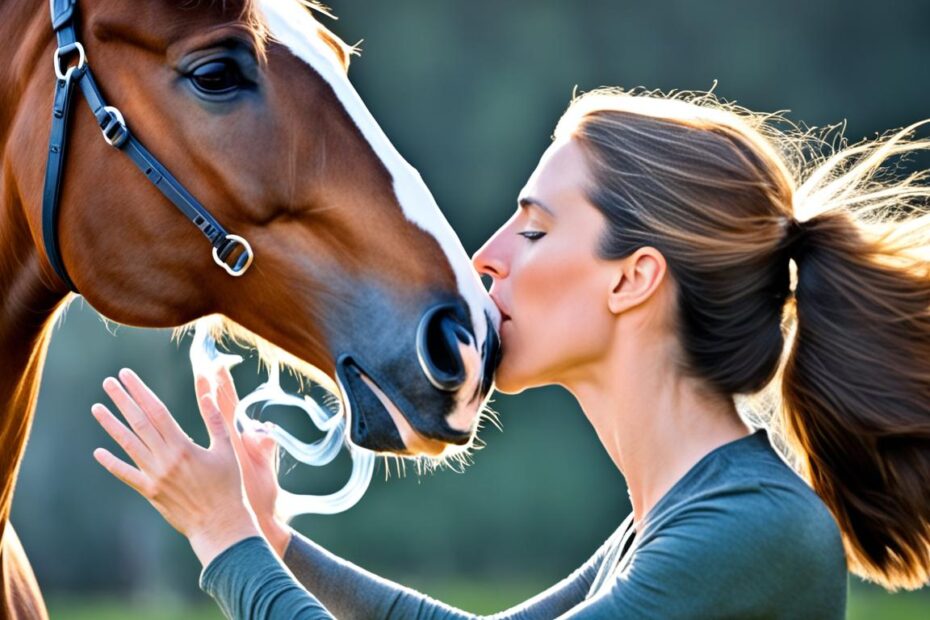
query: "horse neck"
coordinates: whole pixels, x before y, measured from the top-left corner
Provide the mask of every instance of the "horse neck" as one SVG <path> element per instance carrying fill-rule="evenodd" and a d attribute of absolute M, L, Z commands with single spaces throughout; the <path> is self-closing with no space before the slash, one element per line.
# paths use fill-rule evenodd
<path fill-rule="evenodd" d="M 14 145 L 8 143 L 10 128 L 19 108 L 19 100 L 40 60 L 47 51 L 49 64 L 52 37 L 47 15 L 47 1 L 0 0 L 0 40 L 20 43 L 10 63 L 0 63 L 0 144 L 4 156 L 0 167 L 0 533 L 4 530 L 9 515 L 16 475 L 30 427 L 54 316 L 64 299 L 60 290 L 55 291 L 27 221 L 26 209 L 7 157 Z"/>
<path fill-rule="evenodd" d="M 54 315 L 64 300 L 61 293 L 50 290 L 40 264 L 41 258 L 21 217 L 17 218 L 15 212 L 21 213 L 21 208 L 6 195 L 0 216 L 0 327 L 0 528 L 8 519 L 15 477 L 28 434 L 41 377 L 41 371 L 50 338 Z"/>

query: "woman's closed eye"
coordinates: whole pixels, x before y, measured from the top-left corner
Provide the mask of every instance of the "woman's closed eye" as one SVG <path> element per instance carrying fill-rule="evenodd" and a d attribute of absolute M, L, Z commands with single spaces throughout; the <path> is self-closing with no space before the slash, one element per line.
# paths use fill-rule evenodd
<path fill-rule="evenodd" d="M 541 231 L 532 230 L 522 231 L 517 234 L 531 241 L 536 241 L 544 237 L 546 233 Z"/>

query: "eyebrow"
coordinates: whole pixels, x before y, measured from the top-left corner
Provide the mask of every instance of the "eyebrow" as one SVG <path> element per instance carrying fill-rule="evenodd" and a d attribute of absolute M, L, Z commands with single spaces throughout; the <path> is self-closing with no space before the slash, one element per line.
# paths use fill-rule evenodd
<path fill-rule="evenodd" d="M 548 207 L 537 199 L 529 196 L 521 196 L 518 200 L 518 205 L 522 208 L 528 208 L 532 206 L 537 207 L 551 217 L 556 217 L 552 209 Z"/>

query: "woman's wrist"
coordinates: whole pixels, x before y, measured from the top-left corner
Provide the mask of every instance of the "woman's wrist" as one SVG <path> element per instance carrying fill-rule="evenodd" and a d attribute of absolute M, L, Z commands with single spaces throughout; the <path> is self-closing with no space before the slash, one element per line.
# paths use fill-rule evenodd
<path fill-rule="evenodd" d="M 188 537 L 191 546 L 204 568 L 223 551 L 244 539 L 262 535 L 252 516 L 246 509 L 224 519 L 220 517 L 208 526 L 199 531 L 191 533 Z"/>
<path fill-rule="evenodd" d="M 263 534 L 280 559 L 283 559 L 290 542 L 292 533 L 291 529 L 283 520 L 276 516 L 273 516 L 267 519 L 260 520 L 259 524 Z"/>

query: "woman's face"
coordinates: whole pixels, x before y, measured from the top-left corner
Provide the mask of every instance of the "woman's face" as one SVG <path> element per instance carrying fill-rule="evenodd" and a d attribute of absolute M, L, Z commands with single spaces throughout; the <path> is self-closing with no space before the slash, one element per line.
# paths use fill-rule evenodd
<path fill-rule="evenodd" d="M 520 195 L 516 212 L 485 244 L 473 257 L 474 268 L 493 279 L 490 294 L 502 312 L 501 336 L 502 356 L 496 377 L 496 388 L 505 393 L 516 393 L 530 387 L 574 380 L 601 357 L 609 345 L 612 322 L 607 300 L 616 266 L 596 255 L 605 218 L 586 198 L 591 181 L 583 152 L 575 141 L 564 140 L 552 144 L 545 153 Z"/>

